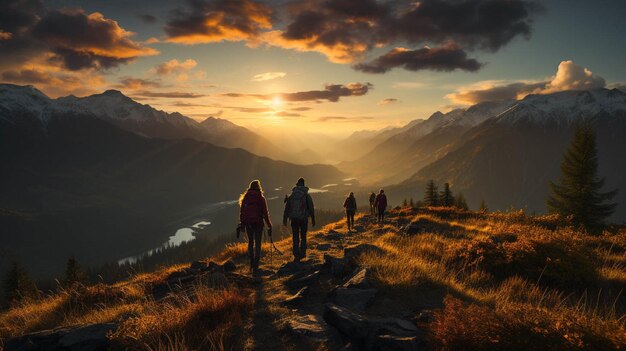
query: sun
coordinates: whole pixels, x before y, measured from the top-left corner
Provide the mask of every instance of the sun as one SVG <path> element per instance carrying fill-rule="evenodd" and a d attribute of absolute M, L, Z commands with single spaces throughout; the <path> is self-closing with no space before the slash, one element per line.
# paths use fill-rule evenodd
<path fill-rule="evenodd" d="M 272 99 L 271 103 L 275 108 L 279 108 L 282 107 L 283 103 L 283 102 L 280 96 L 276 96 Z"/>

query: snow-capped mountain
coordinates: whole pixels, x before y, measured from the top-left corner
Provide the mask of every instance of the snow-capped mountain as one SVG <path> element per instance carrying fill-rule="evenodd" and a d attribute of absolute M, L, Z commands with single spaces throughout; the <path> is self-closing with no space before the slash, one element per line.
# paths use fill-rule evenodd
<path fill-rule="evenodd" d="M 596 133 L 599 156 L 599 175 L 606 178 L 606 189 L 622 189 L 616 200 L 619 204 L 614 219 L 620 221 L 626 220 L 626 159 L 622 156 L 626 147 L 626 94 L 618 90 L 599 89 L 590 91 L 567 91 L 543 95 L 530 95 L 499 114 L 459 134 L 448 142 L 445 153 L 429 164 L 415 170 L 416 174 L 399 186 L 404 189 L 413 189 L 416 196 L 421 196 L 421 189 L 428 180 L 433 179 L 442 184 L 447 181 L 458 191 L 462 191 L 470 201 L 470 205 L 477 206 L 483 197 L 492 209 L 507 209 L 511 207 L 526 207 L 531 211 L 545 211 L 545 202 L 548 192 L 548 183 L 557 179 L 559 175 L 559 166 L 565 150 L 571 139 L 575 127 L 581 122 L 587 122 L 593 125 Z M 420 139 L 423 149 L 443 134 L 443 128 Z"/>
<path fill-rule="evenodd" d="M 24 123 L 27 118 L 29 123 L 38 122 L 44 129 L 48 119 L 53 115 L 91 116 L 105 121 L 125 130 L 150 138 L 175 139 L 189 138 L 231 148 L 242 148 L 259 155 L 280 159 L 288 159 L 286 153 L 261 136 L 245 128 L 223 119 L 209 117 L 200 123 L 179 113 L 169 113 L 135 101 L 116 90 L 108 90 L 103 93 L 84 97 L 69 96 L 56 99 L 51 99 L 32 86 L 21 86 L 9 84 L 0 84 L 0 119 Z"/>
<path fill-rule="evenodd" d="M 498 116 L 498 122 L 513 125 L 523 123 L 529 123 L 567 127 L 573 123 L 585 118 L 614 116 L 623 116 L 626 112 L 626 93 L 619 90 L 598 89 L 589 91 L 566 91 L 544 95 L 529 95 Z"/>

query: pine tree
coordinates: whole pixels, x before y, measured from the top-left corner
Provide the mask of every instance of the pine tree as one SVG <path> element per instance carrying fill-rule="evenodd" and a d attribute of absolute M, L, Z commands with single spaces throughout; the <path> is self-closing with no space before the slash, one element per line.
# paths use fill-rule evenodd
<path fill-rule="evenodd" d="M 449 183 L 445 183 L 444 185 L 444 189 L 441 193 L 440 197 L 439 198 L 439 203 L 440 205 L 448 207 L 453 205 L 453 195 L 450 189 Z"/>
<path fill-rule="evenodd" d="M 481 202 L 479 210 L 480 212 L 484 212 L 484 213 L 488 212 L 488 208 L 486 203 L 484 199 L 481 199 Z"/>
<path fill-rule="evenodd" d="M 78 283 L 84 283 L 86 280 L 86 275 L 78 263 L 74 256 L 71 256 L 68 260 L 66 266 L 65 274 L 63 280 L 63 286 L 70 287 Z"/>
<path fill-rule="evenodd" d="M 415 208 L 416 207 L 415 204 L 413 197 L 411 197 L 409 201 L 409 205 L 411 208 Z"/>
<path fill-rule="evenodd" d="M 459 192 L 459 193 L 455 200 L 455 206 L 459 208 L 459 209 L 468 210 L 469 208 L 466 202 L 466 200 L 463 194 L 464 193 Z"/>
<path fill-rule="evenodd" d="M 402 204 L 402 207 L 407 207 L 408 205 L 408 201 L 405 197 Z"/>
<path fill-rule="evenodd" d="M 434 182 L 434 180 L 430 180 L 427 184 L 425 191 L 424 198 L 424 202 L 426 206 L 437 206 L 438 204 L 438 192 L 437 187 Z"/>
<path fill-rule="evenodd" d="M 558 184 L 550 182 L 550 195 L 547 200 L 547 206 L 550 213 L 557 213 L 564 216 L 571 216 L 575 225 L 581 225 L 590 230 L 599 229 L 605 219 L 613 213 L 616 207 L 617 203 L 606 203 L 617 194 L 617 190 L 601 192 L 606 180 L 597 176 L 598 162 L 597 150 L 594 129 L 588 125 L 584 125 L 577 128 L 569 147 L 565 153 L 561 165 L 561 176 Z"/>
<path fill-rule="evenodd" d="M 37 291 L 36 285 L 28 275 L 24 268 L 17 262 L 13 262 L 11 267 L 6 274 L 3 282 L 4 292 L 4 300 L 9 303 L 20 300 L 27 297 L 31 297 L 35 295 Z"/>

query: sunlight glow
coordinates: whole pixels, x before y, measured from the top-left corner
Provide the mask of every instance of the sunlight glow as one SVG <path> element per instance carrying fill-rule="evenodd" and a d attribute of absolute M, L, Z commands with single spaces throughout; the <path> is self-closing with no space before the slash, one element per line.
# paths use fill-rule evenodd
<path fill-rule="evenodd" d="M 271 104 L 276 108 L 280 108 L 283 104 L 283 102 L 280 96 L 275 96 L 272 101 Z"/>

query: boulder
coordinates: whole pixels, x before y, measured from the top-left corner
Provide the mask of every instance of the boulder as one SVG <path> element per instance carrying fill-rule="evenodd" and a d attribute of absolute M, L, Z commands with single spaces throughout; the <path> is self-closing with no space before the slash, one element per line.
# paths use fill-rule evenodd
<path fill-rule="evenodd" d="M 385 318 L 376 318 L 370 320 L 371 324 L 371 328 L 376 331 L 376 334 L 385 334 L 401 336 L 417 336 L 420 332 L 416 325 L 410 321 L 404 319 L 389 317 Z"/>
<path fill-rule="evenodd" d="M 360 244 L 344 248 L 344 258 L 353 261 L 355 261 L 357 257 L 365 253 L 383 254 L 384 252 L 382 249 L 375 245 L 371 244 Z"/>
<path fill-rule="evenodd" d="M 422 345 L 421 341 L 418 337 L 414 336 L 405 337 L 401 336 L 389 335 L 378 335 L 373 341 L 371 345 L 373 351 L 412 351 L 419 350 Z"/>
<path fill-rule="evenodd" d="M 287 275 L 291 275 L 305 271 L 311 271 L 311 267 L 309 263 L 295 261 L 291 261 L 284 264 L 278 269 L 277 274 L 283 276 Z"/>
<path fill-rule="evenodd" d="M 320 315 L 300 315 L 289 318 L 286 323 L 286 328 L 295 335 L 311 342 L 321 343 L 326 342 L 330 339 L 332 332 L 327 324 Z"/>
<path fill-rule="evenodd" d="M 343 258 L 338 258 L 324 253 L 324 259 L 325 263 L 324 264 L 325 268 L 329 270 L 333 276 L 338 277 L 344 277 L 348 273 L 349 269 L 349 265 L 347 261 Z"/>
<path fill-rule="evenodd" d="M 299 289 L 299 288 L 313 284 L 318 281 L 320 274 L 319 270 L 312 273 L 304 272 L 304 274 L 297 274 L 292 276 L 285 281 L 285 285 L 293 289 Z"/>
<path fill-rule="evenodd" d="M 370 332 L 370 324 L 367 318 L 346 308 L 330 303 L 326 303 L 324 310 L 323 317 L 326 322 L 336 328 L 346 337 L 350 339 L 359 341 L 365 339 Z"/>
<path fill-rule="evenodd" d="M 342 285 L 343 288 L 367 289 L 371 288 L 371 284 L 368 278 L 369 272 L 367 268 L 362 268 L 355 273 L 347 282 Z"/>
<path fill-rule="evenodd" d="M 377 293 L 377 289 L 365 289 L 343 288 L 337 288 L 333 293 L 333 299 L 334 303 L 340 306 L 351 309 L 360 311 L 364 311 L 373 301 Z"/>
<path fill-rule="evenodd" d="M 327 243 L 322 243 L 324 244 L 318 244 L 316 247 L 317 250 L 322 251 L 327 251 L 331 248 L 331 244 Z"/>
<path fill-rule="evenodd" d="M 111 346 L 107 335 L 116 330 L 117 325 L 113 323 L 103 323 L 101 324 L 94 324 L 60 328 L 38 332 L 11 339 L 5 340 L 4 347 L 4 351 L 37 351 L 58 350 L 85 351 L 108 350 Z"/>

